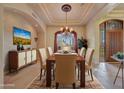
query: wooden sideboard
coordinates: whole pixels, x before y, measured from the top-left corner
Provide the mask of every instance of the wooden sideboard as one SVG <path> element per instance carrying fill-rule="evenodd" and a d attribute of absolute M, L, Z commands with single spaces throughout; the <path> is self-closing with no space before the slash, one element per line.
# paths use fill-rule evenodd
<path fill-rule="evenodd" d="M 35 49 L 31 49 L 33 50 L 29 50 L 17 51 L 9 51 L 9 69 L 10 73 L 12 70 L 16 70 L 16 71 L 21 68 L 28 65 L 29 64 L 33 63 L 37 61 L 37 50 Z"/>

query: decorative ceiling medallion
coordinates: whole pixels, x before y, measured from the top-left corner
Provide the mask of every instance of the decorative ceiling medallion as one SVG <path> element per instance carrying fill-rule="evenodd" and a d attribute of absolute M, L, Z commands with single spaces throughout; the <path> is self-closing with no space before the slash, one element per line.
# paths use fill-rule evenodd
<path fill-rule="evenodd" d="M 65 4 L 61 7 L 62 11 L 66 12 L 70 12 L 72 8 L 71 5 L 67 4 Z"/>

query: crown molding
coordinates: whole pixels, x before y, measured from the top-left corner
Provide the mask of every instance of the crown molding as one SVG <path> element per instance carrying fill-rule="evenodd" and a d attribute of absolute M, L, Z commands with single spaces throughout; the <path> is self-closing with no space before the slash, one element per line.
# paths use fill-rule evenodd
<path fill-rule="evenodd" d="M 68 20 L 68 25 L 71 25 L 72 24 L 72 25 L 82 25 L 84 20 L 85 20 L 85 18 L 87 18 L 88 17 L 88 15 L 92 11 L 92 8 L 95 6 L 95 4 L 88 4 L 87 7 L 86 6 L 84 11 L 82 11 L 80 18 L 77 19 L 70 19 Z M 48 25 L 65 25 L 65 21 L 63 21 L 63 19 L 61 20 L 61 19 L 55 19 L 55 18 L 53 18 L 53 16 L 50 14 L 49 10 L 48 11 L 47 4 L 42 4 L 43 5 L 39 4 L 43 12 L 43 11 L 48 21 Z M 91 10 L 89 11 L 89 10 Z M 85 11 L 85 12 L 84 12 Z"/>
<path fill-rule="evenodd" d="M 92 10 L 95 6 L 95 4 L 91 3 L 93 4 L 89 4 L 87 8 L 86 7 L 85 12 L 82 13 L 80 20 L 81 20 L 80 23 L 81 25 L 84 21 L 85 24 L 84 20 L 85 22 L 88 17 L 88 15 Z M 84 14 L 83 15 L 83 13 L 84 13 Z M 90 16 L 90 15 L 89 14 L 89 16 Z"/>
<path fill-rule="evenodd" d="M 90 3 L 85 5 L 84 3 L 83 7 L 80 8 L 84 11 L 82 11 L 81 10 L 80 17 L 76 19 L 68 19 L 68 25 L 84 25 L 96 15 L 99 9 L 100 10 L 101 9 L 101 11 L 107 4 L 104 5 L 96 7 L 97 4 L 93 3 Z M 50 10 L 49 9 L 47 4 L 43 3 L 42 4 L 38 4 L 42 12 L 41 13 L 42 17 L 43 15 L 43 20 L 45 20 L 46 25 L 51 26 L 51 25 L 56 26 L 56 25 L 60 26 L 61 25 L 65 25 L 65 20 L 61 19 L 54 18 L 54 17 Z M 100 7 L 100 9 L 99 8 L 97 7 Z M 35 11 L 37 11 L 36 9 Z M 83 9 L 84 7 L 84 10 Z"/>

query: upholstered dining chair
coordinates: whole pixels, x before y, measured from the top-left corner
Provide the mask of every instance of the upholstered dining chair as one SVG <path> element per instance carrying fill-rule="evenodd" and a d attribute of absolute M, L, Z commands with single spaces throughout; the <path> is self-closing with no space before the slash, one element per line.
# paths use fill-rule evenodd
<path fill-rule="evenodd" d="M 94 53 L 94 49 L 90 48 L 88 48 L 86 52 L 85 61 L 85 71 L 88 71 L 88 74 L 90 70 L 91 79 L 93 80 L 92 69 L 92 58 Z"/>
<path fill-rule="evenodd" d="M 50 46 L 47 48 L 48 52 L 48 56 L 52 56 L 54 53 L 51 47 Z M 55 79 L 55 75 L 54 77 L 55 73 L 54 75 L 55 64 L 53 62 L 52 65 L 52 69 L 53 75 L 53 79 Z"/>
<path fill-rule="evenodd" d="M 56 67 L 55 72 L 55 76 L 56 88 L 60 87 L 59 86 L 59 84 L 65 85 L 72 84 L 74 89 L 75 87 L 76 79 L 75 74 L 75 70 L 76 56 L 78 55 L 64 55 L 58 54 L 56 55 L 55 53 Z"/>
<path fill-rule="evenodd" d="M 47 57 L 46 50 L 45 48 L 39 48 L 38 50 L 40 61 L 41 66 L 40 77 L 40 81 L 42 76 L 42 72 L 44 69 L 44 74 L 45 76 L 46 68 L 46 61 Z"/>
<path fill-rule="evenodd" d="M 51 47 L 46 48 L 48 49 L 48 55 L 51 56 L 53 55 L 53 51 Z"/>
<path fill-rule="evenodd" d="M 85 58 L 86 51 L 85 47 L 82 47 L 79 53 L 79 55 L 84 57 Z M 78 71 L 77 75 L 78 73 L 78 79 L 79 81 L 80 73 L 80 64 L 77 64 L 76 67 Z"/>
<path fill-rule="evenodd" d="M 86 51 L 85 47 L 82 47 L 80 51 L 79 55 L 85 57 Z"/>

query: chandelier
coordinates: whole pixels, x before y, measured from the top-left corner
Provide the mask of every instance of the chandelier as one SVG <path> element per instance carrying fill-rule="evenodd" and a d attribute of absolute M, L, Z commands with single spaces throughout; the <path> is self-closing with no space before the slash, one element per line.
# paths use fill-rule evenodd
<path fill-rule="evenodd" d="M 73 28 L 69 28 L 67 25 L 67 13 L 71 11 L 72 8 L 71 5 L 67 4 L 64 4 L 64 6 L 63 4 L 61 8 L 64 13 L 65 11 L 66 17 L 66 25 L 65 26 L 60 28 L 61 31 L 67 34 L 68 33 L 72 32 L 73 30 Z"/>

